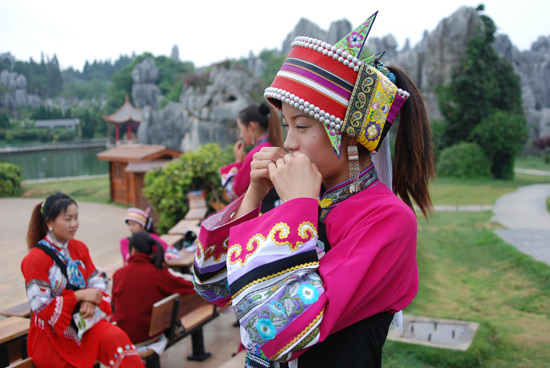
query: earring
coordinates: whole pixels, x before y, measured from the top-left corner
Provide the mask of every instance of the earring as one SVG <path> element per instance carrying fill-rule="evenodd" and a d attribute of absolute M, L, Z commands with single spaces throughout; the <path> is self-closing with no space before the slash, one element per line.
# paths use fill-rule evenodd
<path fill-rule="evenodd" d="M 53 229 L 53 227 L 49 227 L 48 230 L 51 232 Z"/>
<path fill-rule="evenodd" d="M 349 174 L 351 183 L 350 188 L 350 193 L 357 193 L 359 190 L 359 183 L 355 180 L 359 175 L 359 157 L 358 150 L 357 146 L 353 145 L 348 145 L 347 149 L 349 165 Z"/>

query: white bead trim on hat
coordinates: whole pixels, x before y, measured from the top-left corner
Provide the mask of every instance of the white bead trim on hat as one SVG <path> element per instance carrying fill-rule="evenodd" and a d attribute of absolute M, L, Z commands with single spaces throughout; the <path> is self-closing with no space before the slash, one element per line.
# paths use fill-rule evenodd
<path fill-rule="evenodd" d="M 297 36 L 291 45 L 303 47 L 316 51 L 332 58 L 342 63 L 357 72 L 359 71 L 359 65 L 365 63 L 353 55 L 341 48 L 337 48 L 334 46 L 325 42 L 314 38 L 303 36 Z M 396 93 L 407 99 L 411 96 L 408 92 L 398 88 Z"/>
<path fill-rule="evenodd" d="M 284 102 L 300 110 L 326 125 L 326 126 L 333 134 L 342 129 L 342 123 L 341 119 L 333 115 L 332 115 L 309 102 L 289 92 L 282 89 L 272 87 L 268 87 L 264 92 L 264 96 L 266 99 L 271 98 Z"/>
<path fill-rule="evenodd" d="M 308 48 L 323 54 L 332 58 L 354 70 L 355 72 L 359 72 L 359 65 L 363 63 L 362 61 L 352 55 L 348 52 L 341 48 L 336 47 L 323 41 L 309 37 L 301 36 L 297 36 L 291 45 L 294 46 L 298 46 Z"/>

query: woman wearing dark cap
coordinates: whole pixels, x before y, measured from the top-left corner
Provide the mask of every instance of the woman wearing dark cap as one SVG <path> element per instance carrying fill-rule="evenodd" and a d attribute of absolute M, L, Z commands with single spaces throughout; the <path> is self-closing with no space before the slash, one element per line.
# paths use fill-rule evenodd
<path fill-rule="evenodd" d="M 36 367 L 92 367 L 97 360 L 108 367 L 143 367 L 137 352 L 126 333 L 106 320 L 111 313 L 110 297 L 105 292 L 105 283 L 91 260 L 88 249 L 84 243 L 74 238 L 79 225 L 77 203 L 66 194 L 58 193 L 48 197 L 44 202 L 38 204 L 33 211 L 27 235 L 27 241 L 29 252 L 22 261 L 21 269 L 25 279 L 27 294 L 31 308 L 31 321 L 27 343 L 27 349 Z"/>
<path fill-rule="evenodd" d="M 148 334 L 153 304 L 158 301 L 174 293 L 195 293 L 192 282 L 184 279 L 181 274 L 174 274 L 164 263 L 164 250 L 150 235 L 146 230 L 133 234 L 129 241 L 130 256 L 127 265 L 116 271 L 113 276 L 112 298 L 114 310 L 112 321 L 116 321 L 118 326 L 127 333 L 133 343 L 138 343 L 152 338 Z"/>
<path fill-rule="evenodd" d="M 432 207 L 427 185 L 435 173 L 429 122 L 420 92 L 404 72 L 397 68 L 384 66 L 376 56 L 361 60 L 360 53 L 376 14 L 335 45 L 307 37 L 297 37 L 284 63 L 264 97 L 281 111 L 287 131 L 284 149 L 268 147 L 255 154 L 251 166 L 251 183 L 245 195 L 202 223 L 194 268 L 195 286 L 201 296 L 220 305 L 232 304 L 241 325 L 241 341 L 247 349 L 247 367 L 277 367 L 283 362 L 291 367 L 381 367 L 383 347 L 391 321 L 414 299 L 418 289 L 418 274 L 416 258 L 417 222 L 412 204 L 413 200 L 425 217 Z M 258 206 L 273 186 L 284 204 L 260 216 Z M 388 132 L 398 113 L 400 117 L 395 143 L 395 160 L 392 171 Z"/>

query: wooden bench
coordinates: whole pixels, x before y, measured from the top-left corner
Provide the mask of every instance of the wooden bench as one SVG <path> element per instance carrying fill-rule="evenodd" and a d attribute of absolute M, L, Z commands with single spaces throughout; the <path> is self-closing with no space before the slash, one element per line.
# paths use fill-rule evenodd
<path fill-rule="evenodd" d="M 187 357 L 189 360 L 202 361 L 208 358 L 211 354 L 204 349 L 204 340 L 202 328 L 205 324 L 218 316 L 218 312 L 216 306 L 203 299 L 196 293 L 190 294 L 178 294 L 176 293 L 155 303 L 153 307 L 151 321 L 149 331 L 149 336 L 154 336 L 164 332 L 168 340 L 166 347 L 167 349 L 185 337 L 191 334 L 192 344 L 192 353 Z M 160 368 L 160 358 L 153 350 L 149 349 L 144 351 L 140 352 L 140 357 L 145 360 L 147 368 Z"/>
<path fill-rule="evenodd" d="M 14 316 L 3 319 L 0 322 L 0 366 L 3 367 L 9 366 L 11 362 L 21 359 L 27 358 L 27 337 L 30 325 L 30 319 Z"/>
<path fill-rule="evenodd" d="M 16 305 L 4 309 L 0 311 L 0 315 L 6 316 L 29 317 L 30 315 L 30 306 L 27 299 L 25 301 Z"/>
<path fill-rule="evenodd" d="M 35 366 L 33 363 L 32 359 L 29 357 L 13 362 L 12 363 L 12 364 L 7 367 L 9 368 L 35 368 Z"/>

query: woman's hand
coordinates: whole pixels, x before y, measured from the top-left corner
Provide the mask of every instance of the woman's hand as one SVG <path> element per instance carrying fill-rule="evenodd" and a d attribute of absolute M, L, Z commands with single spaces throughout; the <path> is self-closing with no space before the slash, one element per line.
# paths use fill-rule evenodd
<path fill-rule="evenodd" d="M 97 289 L 89 288 L 85 288 L 87 289 L 81 289 L 74 292 L 77 300 L 77 302 L 88 302 L 93 304 L 98 305 L 100 304 L 103 296 L 102 292 Z"/>
<path fill-rule="evenodd" d="M 245 143 L 242 141 L 237 141 L 234 146 L 233 151 L 236 162 L 241 162 L 244 160 L 245 154 Z"/>
<path fill-rule="evenodd" d="M 254 154 L 251 164 L 251 171 L 250 175 L 251 181 L 240 206 L 237 212 L 235 213 L 234 218 L 238 218 L 252 210 L 260 205 L 262 200 L 273 186 L 269 177 L 268 165 L 285 156 L 285 152 L 282 148 L 276 147 L 264 147 L 261 150 Z"/>
<path fill-rule="evenodd" d="M 286 153 L 282 148 L 276 147 L 264 147 L 258 152 L 254 154 L 251 164 L 251 174 L 250 172 L 251 183 L 249 187 L 249 191 L 261 202 L 261 201 L 273 186 L 269 176 L 269 172 L 268 167 L 270 163 L 274 163 L 279 159 L 283 158 Z"/>
<path fill-rule="evenodd" d="M 284 157 L 268 164 L 269 177 L 281 199 L 284 202 L 297 198 L 303 197 L 310 198 L 318 198 L 321 186 L 322 176 L 316 165 L 312 163 L 307 156 L 298 152 L 286 154 Z"/>
<path fill-rule="evenodd" d="M 81 302 L 79 313 L 80 312 L 83 318 L 92 318 L 95 313 L 96 308 L 96 304 L 90 302 L 82 301 L 84 302 Z"/>

